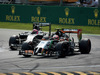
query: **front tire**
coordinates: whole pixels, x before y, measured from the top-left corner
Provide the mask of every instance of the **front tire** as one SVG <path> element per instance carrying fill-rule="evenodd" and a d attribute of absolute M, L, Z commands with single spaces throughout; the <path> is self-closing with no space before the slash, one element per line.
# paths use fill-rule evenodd
<path fill-rule="evenodd" d="M 23 43 L 22 46 L 22 51 L 28 50 L 32 50 L 32 46 L 27 43 Z M 25 55 L 25 54 L 22 56 L 27 57 L 31 57 L 31 55 Z"/>
<path fill-rule="evenodd" d="M 31 57 L 31 55 L 23 55 L 23 56 L 29 58 L 27 57 Z"/>
<path fill-rule="evenodd" d="M 80 41 L 79 44 L 79 49 L 82 55 L 83 54 L 89 54 L 91 50 L 91 43 L 90 39 L 84 39 Z"/>
<path fill-rule="evenodd" d="M 32 46 L 30 45 L 26 42 L 22 44 L 22 50 L 32 50 Z"/>
<path fill-rule="evenodd" d="M 18 39 L 18 37 L 17 36 L 12 36 L 12 37 L 10 37 L 10 39 L 9 39 L 9 46 L 11 50 L 17 50 L 18 47 L 17 47 L 18 41 L 16 39 Z M 12 45 L 12 44 L 14 44 Z M 13 45 L 15 45 L 13 46 Z"/>
<path fill-rule="evenodd" d="M 67 53 L 67 48 L 66 47 L 67 45 L 62 42 L 59 43 L 58 42 L 56 46 L 55 47 L 56 52 L 57 50 L 58 57 L 65 57 Z M 65 47 L 65 45 L 66 45 L 66 46 Z"/>

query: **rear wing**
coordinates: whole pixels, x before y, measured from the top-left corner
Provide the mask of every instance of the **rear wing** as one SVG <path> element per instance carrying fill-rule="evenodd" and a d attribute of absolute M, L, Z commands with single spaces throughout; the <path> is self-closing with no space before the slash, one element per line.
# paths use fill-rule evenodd
<path fill-rule="evenodd" d="M 33 25 L 33 29 L 41 30 L 40 29 L 42 30 L 42 27 L 47 26 L 49 26 L 49 36 L 51 36 L 51 23 L 42 23 L 34 22 Z"/>
<path fill-rule="evenodd" d="M 39 27 L 46 26 L 51 26 L 51 23 L 42 23 L 34 22 L 33 24 L 33 28 L 34 30 L 34 26 L 41 26 Z"/>
<path fill-rule="evenodd" d="M 78 40 L 80 41 L 82 38 L 82 29 L 62 29 L 61 32 L 64 33 L 77 33 Z"/>

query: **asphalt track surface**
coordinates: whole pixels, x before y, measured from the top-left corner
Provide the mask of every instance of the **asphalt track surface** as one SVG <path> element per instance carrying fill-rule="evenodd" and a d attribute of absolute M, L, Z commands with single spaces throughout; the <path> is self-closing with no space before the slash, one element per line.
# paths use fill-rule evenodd
<path fill-rule="evenodd" d="M 15 34 L 18 34 L 22 32 L 25 32 L 25 30 L 21 30 L 5 29 L 0 29 L 0 74 L 1 75 L 1 73 L 13 73 L 15 72 L 20 73 L 24 72 L 29 73 L 36 72 L 40 73 L 38 72 L 49 72 L 50 75 L 50 72 L 75 72 L 73 73 L 78 72 L 88 72 L 93 74 L 97 74 L 100 75 L 100 36 L 98 35 L 93 35 L 83 34 L 83 38 L 87 38 L 91 39 L 92 44 L 92 48 L 90 54 L 84 54 L 76 53 L 72 56 L 67 56 L 64 58 L 55 59 L 55 57 L 49 57 L 37 56 L 33 56 L 29 58 L 26 58 L 22 56 L 18 55 L 18 51 L 19 50 L 15 51 L 10 50 L 8 45 L 9 37 Z M 57 75 L 56 73 L 55 75 Z"/>

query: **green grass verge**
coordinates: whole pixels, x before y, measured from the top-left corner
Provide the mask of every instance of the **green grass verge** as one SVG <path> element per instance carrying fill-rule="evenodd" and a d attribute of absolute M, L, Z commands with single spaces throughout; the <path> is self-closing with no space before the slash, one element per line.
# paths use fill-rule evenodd
<path fill-rule="evenodd" d="M 82 29 L 83 33 L 92 34 L 100 34 L 100 27 L 94 26 L 80 26 L 66 25 L 60 25 L 52 24 L 51 28 L 53 32 L 54 30 L 55 32 L 55 28 L 61 28 L 74 29 Z M 14 29 L 28 30 L 32 30 L 32 23 L 20 23 L 6 22 L 0 22 L 0 28 Z M 48 28 L 47 27 L 43 27 L 44 32 L 45 31 L 48 31 Z"/>

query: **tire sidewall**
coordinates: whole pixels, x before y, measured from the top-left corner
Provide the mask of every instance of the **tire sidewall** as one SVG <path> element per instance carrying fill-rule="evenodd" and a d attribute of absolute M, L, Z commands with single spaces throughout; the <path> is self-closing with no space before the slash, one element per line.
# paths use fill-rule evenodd
<path fill-rule="evenodd" d="M 79 44 L 79 49 L 82 55 L 83 54 L 89 54 L 91 50 L 91 43 L 90 39 L 84 39 L 80 41 Z"/>

